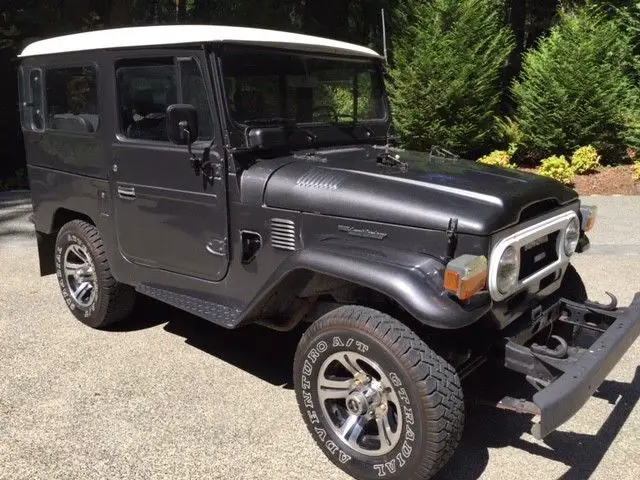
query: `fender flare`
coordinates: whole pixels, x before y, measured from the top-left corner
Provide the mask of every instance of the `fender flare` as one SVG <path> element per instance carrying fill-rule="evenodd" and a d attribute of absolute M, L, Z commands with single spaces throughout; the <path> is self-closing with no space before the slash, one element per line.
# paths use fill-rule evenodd
<path fill-rule="evenodd" d="M 244 320 L 251 318 L 253 313 L 259 311 L 261 305 L 290 279 L 306 273 L 309 278 L 315 273 L 327 275 L 375 290 L 395 300 L 410 314 L 421 323 L 434 328 L 451 330 L 465 327 L 474 323 L 491 309 L 492 302 L 488 293 L 475 296 L 472 302 L 465 304 L 458 302 L 442 289 L 442 279 L 445 266 L 441 261 L 423 254 L 408 252 L 384 252 L 333 246 L 329 247 L 310 247 L 296 253 L 282 263 L 245 311 Z"/>

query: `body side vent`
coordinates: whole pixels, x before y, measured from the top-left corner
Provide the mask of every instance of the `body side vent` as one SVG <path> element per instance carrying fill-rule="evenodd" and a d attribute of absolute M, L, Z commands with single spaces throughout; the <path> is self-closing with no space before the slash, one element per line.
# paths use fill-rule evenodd
<path fill-rule="evenodd" d="M 270 222 L 270 226 L 271 244 L 273 248 L 282 250 L 295 251 L 297 248 L 297 234 L 295 222 L 291 220 L 278 218 L 273 218 Z"/>

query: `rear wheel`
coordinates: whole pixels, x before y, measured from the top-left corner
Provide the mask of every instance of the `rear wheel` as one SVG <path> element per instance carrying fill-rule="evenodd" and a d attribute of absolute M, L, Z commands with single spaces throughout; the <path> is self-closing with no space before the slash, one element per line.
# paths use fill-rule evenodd
<path fill-rule="evenodd" d="M 464 402 L 459 378 L 453 367 L 433 351 L 412 331 L 394 318 L 369 308 L 350 306 L 336 309 L 315 322 L 303 336 L 297 349 L 294 367 L 294 381 L 298 401 L 304 420 L 317 443 L 331 461 L 352 476 L 359 479 L 389 478 L 394 479 L 427 479 L 434 475 L 451 457 L 460 440 L 464 421 Z"/>
<path fill-rule="evenodd" d="M 134 307 L 135 293 L 132 287 L 117 282 L 111 272 L 103 242 L 96 227 L 84 221 L 74 220 L 64 225 L 58 233 L 55 249 L 55 262 L 57 278 L 63 296 L 69 308 L 78 320 L 94 328 L 102 328 L 126 317 Z"/>

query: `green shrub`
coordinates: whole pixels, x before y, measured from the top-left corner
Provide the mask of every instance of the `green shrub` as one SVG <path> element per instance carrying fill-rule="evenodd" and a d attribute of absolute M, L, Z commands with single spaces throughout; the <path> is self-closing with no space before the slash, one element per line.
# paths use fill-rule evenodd
<path fill-rule="evenodd" d="M 513 84 L 512 92 L 517 105 L 516 117 L 524 142 L 529 149 L 548 153 L 574 150 L 582 145 L 593 145 L 599 149 L 605 145 L 622 146 L 626 144 L 637 145 L 640 106 L 638 89 L 630 73 L 634 68 L 631 42 L 629 36 L 616 21 L 610 19 L 598 9 L 592 6 L 577 8 L 572 13 L 562 12 L 559 24 L 552 29 L 550 35 L 540 42 L 538 48 L 525 54 L 521 79 Z"/>
<path fill-rule="evenodd" d="M 492 151 L 489 155 L 484 156 L 477 160 L 478 164 L 479 163 L 507 168 L 516 168 L 516 165 L 511 163 L 511 156 L 509 152 L 500 150 Z"/>
<path fill-rule="evenodd" d="M 586 174 L 595 172 L 600 166 L 600 160 L 601 158 L 596 149 L 592 146 L 585 147 L 581 147 L 575 151 L 571 159 L 571 167 L 575 174 Z"/>
<path fill-rule="evenodd" d="M 512 34 L 503 22 L 504 0 L 432 0 L 428 2 L 410 2 L 414 9 L 405 31 L 394 35 L 394 67 L 390 71 L 392 79 L 390 90 L 396 126 L 406 147 L 425 151 L 435 144 L 465 156 L 494 142 L 497 135 L 497 116 L 501 93 L 501 73 L 514 46 Z"/>
<path fill-rule="evenodd" d="M 551 157 L 544 159 L 537 171 L 538 174 L 544 176 L 552 178 L 561 182 L 564 184 L 569 185 L 573 184 L 575 176 L 569 163 L 564 156 L 551 156 Z"/>
<path fill-rule="evenodd" d="M 498 135 L 502 142 L 509 145 L 509 149 L 515 152 L 520 145 L 522 145 L 524 140 L 523 135 L 517 122 L 513 118 L 507 117 L 502 118 L 497 118 L 496 120 L 498 131 Z"/>

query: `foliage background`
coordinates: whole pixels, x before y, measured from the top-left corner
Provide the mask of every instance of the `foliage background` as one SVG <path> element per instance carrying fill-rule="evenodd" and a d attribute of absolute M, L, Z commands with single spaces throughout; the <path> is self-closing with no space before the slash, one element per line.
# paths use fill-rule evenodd
<path fill-rule="evenodd" d="M 382 52 L 380 9 L 384 8 L 387 14 L 388 35 L 391 39 L 390 64 L 412 66 L 411 58 L 406 57 L 412 50 L 413 38 L 410 27 L 419 28 L 421 37 L 432 39 L 432 47 L 438 46 L 438 36 L 448 39 L 453 52 L 463 47 L 450 42 L 464 41 L 461 35 L 449 30 L 450 24 L 445 22 L 433 27 L 419 19 L 421 14 L 434 6 L 446 9 L 459 4 L 476 4 L 478 8 L 475 18 L 472 14 L 464 20 L 484 32 L 485 41 L 499 45 L 499 65 L 485 60 L 485 70 L 469 78 L 472 83 L 480 76 L 490 79 L 491 87 L 478 102 L 468 105 L 479 118 L 480 127 L 458 127 L 455 115 L 447 121 L 456 121 L 451 137 L 437 138 L 438 142 L 457 147 L 464 152 L 506 147 L 506 140 L 494 131 L 496 126 L 511 124 L 504 118 L 516 118 L 517 107 L 510 86 L 521 74 L 526 52 L 533 50 L 561 18 L 559 11 L 583 7 L 587 0 L 243 0 L 4 0 L 0 4 L 0 92 L 0 143 L 2 150 L 0 165 L 0 181 L 7 179 L 24 166 L 24 156 L 17 112 L 16 55 L 28 42 L 51 36 L 91 29 L 132 25 L 182 23 L 209 23 L 273 28 L 319 35 L 364 44 Z M 640 9 L 634 0 L 595 1 L 605 14 L 620 24 L 634 46 L 633 62 L 638 63 L 640 31 Z M 407 142 L 426 148 L 428 141 L 415 142 L 413 131 L 406 131 Z M 455 64 L 442 65 L 441 79 L 446 79 L 446 72 L 455 72 Z M 627 81 L 638 83 L 636 74 L 627 77 Z M 433 52 L 421 51 L 423 59 Z M 471 84 L 461 86 L 462 90 L 469 91 Z M 436 89 L 430 105 L 438 98 Z M 478 57 L 467 57 L 468 61 L 476 61 Z M 406 113 L 395 112 L 399 119 Z M 462 100 L 469 100 L 469 96 L 461 95 Z M 449 95 L 448 102 L 458 97 Z M 494 126 L 493 115 L 499 118 Z"/>
<path fill-rule="evenodd" d="M 433 145 L 441 146 L 468 157 L 492 143 L 496 135 L 498 114 L 502 96 L 501 75 L 515 44 L 512 33 L 503 20 L 502 3 L 494 0 L 433 0 L 413 6 L 414 20 L 393 40 L 394 65 L 391 71 L 391 94 L 395 123 L 407 147 L 418 150 L 427 150 Z"/>

